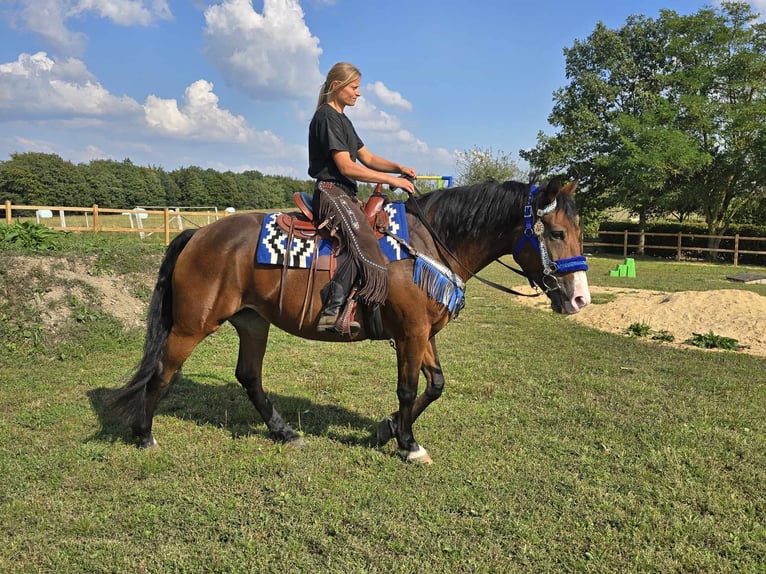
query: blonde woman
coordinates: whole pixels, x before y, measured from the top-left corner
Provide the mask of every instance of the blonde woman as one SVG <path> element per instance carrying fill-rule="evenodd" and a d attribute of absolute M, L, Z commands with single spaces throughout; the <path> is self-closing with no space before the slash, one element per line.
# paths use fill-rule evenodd
<path fill-rule="evenodd" d="M 316 221 L 327 219 L 340 236 L 343 257 L 332 279 L 323 292 L 323 306 L 317 327 L 320 332 L 334 332 L 337 318 L 355 280 L 359 275 L 361 285 L 357 295 L 368 306 L 384 304 L 388 293 L 387 262 L 368 223 L 357 198 L 357 182 L 380 183 L 414 193 L 413 182 L 400 176 L 416 177 L 414 169 L 377 156 L 367 149 L 344 111 L 347 106 L 354 106 L 360 95 L 361 72 L 350 63 L 337 63 L 329 71 L 319 96 L 317 107 L 309 127 L 309 175 L 316 180 L 313 202 Z M 353 321 L 350 326 L 352 333 L 359 330 L 359 324 Z"/>

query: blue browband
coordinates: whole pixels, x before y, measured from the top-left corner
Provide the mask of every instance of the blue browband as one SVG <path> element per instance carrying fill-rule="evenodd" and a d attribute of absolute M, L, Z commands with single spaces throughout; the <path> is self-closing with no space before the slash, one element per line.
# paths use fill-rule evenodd
<path fill-rule="evenodd" d="M 525 228 L 522 237 L 513 252 L 514 259 L 518 261 L 517 257 L 527 242 L 531 243 L 536 251 L 540 253 L 543 266 L 543 281 L 546 292 L 560 288 L 558 281 L 555 276 L 580 271 L 587 271 L 588 267 L 585 256 L 578 256 L 552 261 L 549 256 L 546 244 L 543 237 L 544 225 L 541 219 L 534 221 L 533 205 L 535 196 L 540 187 L 532 185 L 530 189 L 527 203 L 524 210 Z M 539 219 L 556 209 L 557 201 L 555 200 L 546 207 L 537 210 L 536 215 Z M 548 277 L 552 278 L 554 285 L 550 286 L 546 281 Z M 531 287 L 535 287 L 533 279 L 527 276 Z"/>

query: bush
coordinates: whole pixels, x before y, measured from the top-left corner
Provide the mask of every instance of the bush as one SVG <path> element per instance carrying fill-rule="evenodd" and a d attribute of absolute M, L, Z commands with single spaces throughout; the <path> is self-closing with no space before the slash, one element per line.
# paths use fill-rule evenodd
<path fill-rule="evenodd" d="M 52 251 L 58 249 L 58 240 L 59 236 L 57 232 L 46 227 L 29 221 L 17 222 L 7 225 L 0 225 L 0 243 L 11 245 L 34 251 Z"/>

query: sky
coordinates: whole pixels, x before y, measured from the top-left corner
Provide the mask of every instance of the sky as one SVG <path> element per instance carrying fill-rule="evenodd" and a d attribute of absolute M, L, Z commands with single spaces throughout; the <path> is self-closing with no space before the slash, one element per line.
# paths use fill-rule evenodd
<path fill-rule="evenodd" d="M 634 13 L 656 18 L 662 8 L 688 15 L 718 3 L 689 0 L 460 0 L 0 0 L 0 162 L 9 159 L 11 153 L 48 152 L 78 164 L 102 158 L 173 170 L 191 165 L 223 171 L 257 170 L 265 174 L 307 179 L 307 129 L 326 72 L 337 61 L 353 62 L 362 72 L 361 99 L 346 111 L 369 151 L 429 175 L 457 175 L 459 153 L 475 148 L 508 154 L 520 164 L 518 150 L 534 148 L 538 132 L 555 133 L 548 122 L 554 91 L 567 85 L 563 50 L 587 39 L 599 21 L 616 30 Z M 756 11 L 766 14 L 766 0 L 750 0 Z"/>

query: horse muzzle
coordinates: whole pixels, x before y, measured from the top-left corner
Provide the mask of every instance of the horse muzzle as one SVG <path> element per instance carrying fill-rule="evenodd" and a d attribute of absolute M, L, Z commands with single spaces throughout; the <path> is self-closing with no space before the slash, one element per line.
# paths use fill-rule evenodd
<path fill-rule="evenodd" d="M 576 271 L 562 276 L 552 275 L 545 275 L 543 279 L 543 283 L 546 287 L 545 292 L 551 300 L 551 307 L 554 312 L 565 314 L 575 314 L 591 303 L 591 297 L 588 284 L 587 276 L 585 271 Z M 555 283 L 555 287 L 548 283 Z"/>

